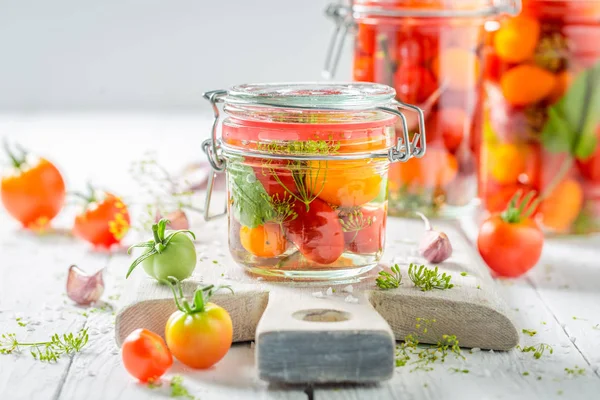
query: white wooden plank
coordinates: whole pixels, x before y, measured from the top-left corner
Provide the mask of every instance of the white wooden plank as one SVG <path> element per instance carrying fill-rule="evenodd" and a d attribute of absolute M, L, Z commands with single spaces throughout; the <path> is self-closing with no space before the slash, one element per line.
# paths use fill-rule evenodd
<path fill-rule="evenodd" d="M 85 325 L 85 318 L 82 314 L 83 310 L 77 307 L 67 298 L 65 289 L 68 267 L 72 264 L 77 264 L 86 271 L 96 271 L 107 263 L 108 255 L 91 253 L 88 246 L 70 237 L 60 234 L 48 234 L 40 236 L 23 231 L 2 211 L 0 215 L 0 251 L 2 258 L 0 265 L 0 333 L 14 332 L 23 341 L 47 340 L 54 333 L 76 332 Z M 49 364 L 33 360 L 28 350 L 19 355 L 0 355 L 0 399 L 49 399 L 58 392 L 67 374 L 71 361 L 68 357 L 64 357 L 55 364 Z M 28 324 L 24 327 L 19 326 L 14 319 L 21 316 Z"/>
<path fill-rule="evenodd" d="M 75 357 L 58 399 L 82 399 L 92 400 L 99 399 L 130 400 L 153 397 L 162 398 L 168 392 L 167 388 L 150 389 L 138 383 L 130 377 L 122 365 L 121 356 L 114 339 L 114 316 L 110 313 L 93 313 L 88 319 L 88 324 L 95 335 L 90 338 L 90 345 L 86 350 Z M 192 395 L 205 399 L 245 399 L 249 398 L 291 400 L 307 398 L 302 388 L 269 388 L 267 383 L 258 379 L 254 361 L 254 352 L 249 343 L 234 346 L 221 362 L 211 369 L 204 371 L 193 371 L 177 361 L 165 377 L 180 375 L 184 377 L 184 383 Z M 123 274 L 130 259 L 121 255 L 114 255 L 106 274 L 107 285 L 114 284 L 120 286 Z M 110 292 L 119 291 L 111 286 Z"/>
<path fill-rule="evenodd" d="M 561 329 L 559 324 L 533 289 L 524 281 L 515 282 L 509 281 L 499 287 L 513 309 L 515 322 L 520 329 L 537 329 L 537 334 L 532 337 L 522 333 L 520 345 L 525 346 L 541 343 L 547 343 L 553 346 L 554 354 L 550 355 L 546 354 L 538 361 L 529 353 L 523 353 L 518 350 L 491 353 L 486 351 L 473 353 L 465 352 L 466 361 L 460 361 L 449 357 L 445 364 L 435 364 L 433 371 L 425 372 L 420 371 L 410 372 L 409 366 L 397 368 L 394 378 L 390 381 L 379 386 L 367 387 L 354 387 L 316 388 L 314 394 L 316 399 L 360 399 L 369 397 L 381 399 L 494 399 L 498 398 L 523 399 L 575 398 L 584 399 L 595 399 L 600 388 L 600 381 L 586 364 L 584 359 Z M 574 368 L 576 365 L 587 369 L 585 376 L 572 377 L 564 371 L 565 367 Z M 470 370 L 467 374 L 452 372 L 452 367 Z"/>

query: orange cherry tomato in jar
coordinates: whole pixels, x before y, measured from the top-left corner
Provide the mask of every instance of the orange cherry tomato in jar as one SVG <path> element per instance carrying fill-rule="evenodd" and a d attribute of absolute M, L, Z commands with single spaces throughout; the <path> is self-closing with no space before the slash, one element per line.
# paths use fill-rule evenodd
<path fill-rule="evenodd" d="M 58 169 L 50 162 L 43 158 L 34 159 L 23 150 L 20 157 L 15 155 L 7 148 L 7 152 L 12 162 L 13 172 L 2 177 L 1 188 L 2 203 L 10 215 L 21 223 L 25 228 L 34 229 L 42 229 L 48 226 L 49 222 L 59 213 L 64 204 L 66 194 L 64 181 Z"/>
<path fill-rule="evenodd" d="M 231 347 L 233 335 L 233 328 L 231 319 L 227 311 L 221 307 L 208 301 L 215 291 L 220 290 L 212 285 L 197 288 L 193 298 L 193 304 L 189 304 L 187 300 L 183 297 L 179 281 L 174 280 L 176 287 L 171 283 L 176 304 L 178 308 L 169 318 L 166 324 L 165 331 L 166 341 L 174 357 L 184 364 L 192 368 L 203 369 L 210 368 L 224 357 Z"/>
<path fill-rule="evenodd" d="M 358 160 L 354 161 L 319 161 L 309 162 L 306 186 L 313 189 L 319 198 L 331 204 L 346 207 L 353 207 L 362 205 L 376 198 L 381 190 L 381 185 L 385 183 L 383 179 L 384 172 L 380 164 L 371 160 Z"/>
<path fill-rule="evenodd" d="M 110 248 L 113 244 L 119 244 L 130 228 L 130 218 L 127 207 L 120 198 L 110 193 L 104 192 L 97 192 L 92 189 L 89 197 L 85 197 L 86 202 L 84 211 L 76 216 L 73 229 L 73 233 L 77 236 L 87 241 L 94 246 L 105 248 Z"/>
<path fill-rule="evenodd" d="M 321 264 L 330 264 L 334 262 L 342 255 L 345 246 L 344 237 L 344 233 L 336 212 L 323 200 L 317 198 L 308 204 L 300 201 L 295 201 L 292 207 L 296 217 L 283 223 L 287 236 L 298 248 L 301 254 L 309 260 Z"/>
<path fill-rule="evenodd" d="M 389 176 L 389 185 L 392 190 L 397 190 L 400 186 L 405 185 L 411 187 L 423 187 L 431 189 L 445 186 L 452 182 L 457 175 L 458 171 L 458 163 L 456 157 L 449 152 L 444 147 L 436 146 L 428 146 L 427 151 L 424 157 L 411 159 L 404 163 L 398 163 L 390 165 Z"/>
<path fill-rule="evenodd" d="M 359 55 L 354 58 L 353 75 L 353 79 L 356 81 L 372 82 L 374 79 L 374 64 L 373 57 L 369 55 Z"/>
<path fill-rule="evenodd" d="M 287 241 L 280 225 L 273 223 L 268 223 L 252 228 L 243 225 L 240 229 L 240 241 L 243 247 L 250 253 L 258 257 L 275 257 L 284 253 L 287 248 Z"/>
<path fill-rule="evenodd" d="M 537 223 L 529 217 L 534 210 L 535 205 L 530 203 L 533 193 L 529 193 L 518 206 L 516 203 L 520 193 L 515 196 L 504 212 L 490 216 L 481 226 L 477 241 L 478 250 L 486 263 L 498 276 L 507 277 L 518 277 L 532 268 L 540 260 L 544 239 L 543 233 Z"/>
<path fill-rule="evenodd" d="M 356 39 L 356 43 L 358 50 L 366 54 L 370 55 L 374 54 L 375 46 L 375 42 L 376 30 L 374 26 L 366 24 L 358 24 L 358 30 Z"/>
<path fill-rule="evenodd" d="M 340 210 L 340 220 L 344 233 L 344 237 L 348 251 L 358 254 L 372 254 L 382 251 L 385 243 L 385 218 L 386 210 L 384 207 L 372 208 L 363 207 L 363 208 L 352 209 L 348 211 Z"/>
<path fill-rule="evenodd" d="M 132 376 L 145 383 L 158 380 L 173 364 L 173 358 L 163 339 L 157 334 L 146 329 L 137 329 L 129 334 L 123 343 L 121 352 L 123 364 L 125 368 Z"/>

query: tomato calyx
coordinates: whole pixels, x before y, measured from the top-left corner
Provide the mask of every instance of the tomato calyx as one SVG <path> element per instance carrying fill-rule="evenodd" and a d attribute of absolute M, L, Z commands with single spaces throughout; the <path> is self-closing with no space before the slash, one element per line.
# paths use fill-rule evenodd
<path fill-rule="evenodd" d="M 5 152 L 10 159 L 12 166 L 16 169 L 20 170 L 22 165 L 26 163 L 27 155 L 27 151 L 19 145 L 15 145 L 16 149 L 21 153 L 20 156 L 16 155 L 10 148 L 8 142 L 5 140 L 3 144 Z"/>
<path fill-rule="evenodd" d="M 537 192 L 532 190 L 521 199 L 522 195 L 522 191 L 517 191 L 510 201 L 505 210 L 499 215 L 504 222 L 511 224 L 517 224 L 530 217 L 537 208 L 540 202 L 540 198 L 533 200 L 533 199 Z"/>
<path fill-rule="evenodd" d="M 85 202 L 85 208 L 87 209 L 88 206 L 93 203 L 97 203 L 101 201 L 103 199 L 100 199 L 98 195 L 99 193 L 90 182 L 87 185 L 87 189 L 88 193 L 86 194 L 79 192 L 70 192 L 72 195 L 77 197 L 81 199 Z"/>
<path fill-rule="evenodd" d="M 232 288 L 227 285 L 216 286 L 212 284 L 200 286 L 194 292 L 192 305 L 190 304 L 184 295 L 180 281 L 176 277 L 169 276 L 164 282 L 171 288 L 177 308 L 182 312 L 188 315 L 191 315 L 204 312 L 206 311 L 206 306 L 213 295 L 218 291 L 222 289 L 228 290 L 234 293 Z"/>
<path fill-rule="evenodd" d="M 152 226 L 153 239 L 148 241 L 139 243 L 131 246 L 128 250 L 128 255 L 133 248 L 147 248 L 148 250 L 135 260 L 130 267 L 125 277 L 128 278 L 135 268 L 146 259 L 157 254 L 160 254 L 165 251 L 172 239 L 178 234 L 187 233 L 195 240 L 195 234 L 189 230 L 178 230 L 170 232 L 169 234 L 165 236 L 166 232 L 166 226 L 171 222 L 167 219 L 163 218 L 153 225 Z"/>

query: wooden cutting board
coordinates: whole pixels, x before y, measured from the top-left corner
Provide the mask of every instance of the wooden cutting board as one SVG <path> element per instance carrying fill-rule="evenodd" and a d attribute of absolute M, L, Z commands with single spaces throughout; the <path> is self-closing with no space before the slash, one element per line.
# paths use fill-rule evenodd
<path fill-rule="evenodd" d="M 212 300 L 229 311 L 233 322 L 235 342 L 255 340 L 258 375 L 266 381 L 289 383 L 354 382 L 374 382 L 390 378 L 393 372 L 395 340 L 401 340 L 407 335 L 416 332 L 416 318 L 435 320 L 425 334 L 419 331 L 419 340 L 424 343 L 437 343 L 443 334 L 456 335 L 462 347 L 502 350 L 509 350 L 518 344 L 518 332 L 509 318 L 505 303 L 498 295 L 488 270 L 458 227 L 447 222 L 434 224 L 450 237 L 454 250 L 453 257 L 439 265 L 440 271 L 451 274 L 454 288 L 446 290 L 422 291 L 414 286 L 407 276 L 409 262 L 425 263 L 416 252 L 416 243 L 423 233 L 422 221 L 389 218 L 387 226 L 387 244 L 382 263 L 359 280 L 342 283 L 303 284 L 258 280 L 245 274 L 228 254 L 226 222 L 222 219 L 192 226 L 197 236 L 198 265 L 193 277 L 184 282 L 185 293 L 190 296 L 199 283 L 230 284 L 235 294 L 225 291 L 216 295 Z M 116 340 L 119 345 L 130 332 L 137 328 L 147 328 L 162 335 L 167 318 L 176 309 L 169 289 L 146 276 L 140 267 L 127 282 L 116 322 Z M 403 284 L 399 289 L 383 290 L 376 287 L 375 278 L 380 270 L 396 263 L 400 265 L 403 275 Z"/>

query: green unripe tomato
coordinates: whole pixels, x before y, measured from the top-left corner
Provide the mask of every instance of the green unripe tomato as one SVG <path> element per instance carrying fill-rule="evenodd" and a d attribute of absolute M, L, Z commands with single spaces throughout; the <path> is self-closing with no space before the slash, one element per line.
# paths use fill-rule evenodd
<path fill-rule="evenodd" d="M 128 252 L 135 248 L 141 248 L 146 249 L 133 262 L 126 275 L 127 278 L 137 266 L 141 264 L 148 275 L 161 282 L 167 281 L 169 277 L 173 277 L 180 281 L 185 279 L 191 276 L 196 266 L 197 257 L 194 244 L 191 238 L 195 239 L 195 235 L 190 230 L 167 231 L 166 226 L 169 221 L 165 219 L 161 219 L 160 221 L 152 226 L 153 239 L 131 246 Z"/>
<path fill-rule="evenodd" d="M 184 280 L 191 276 L 196 266 L 197 258 L 194 243 L 186 233 L 181 233 L 174 236 L 162 252 L 151 256 L 142 261 L 142 265 L 146 273 L 150 276 L 160 281 L 172 276 L 180 280 Z M 167 236 L 175 231 L 166 231 Z"/>

